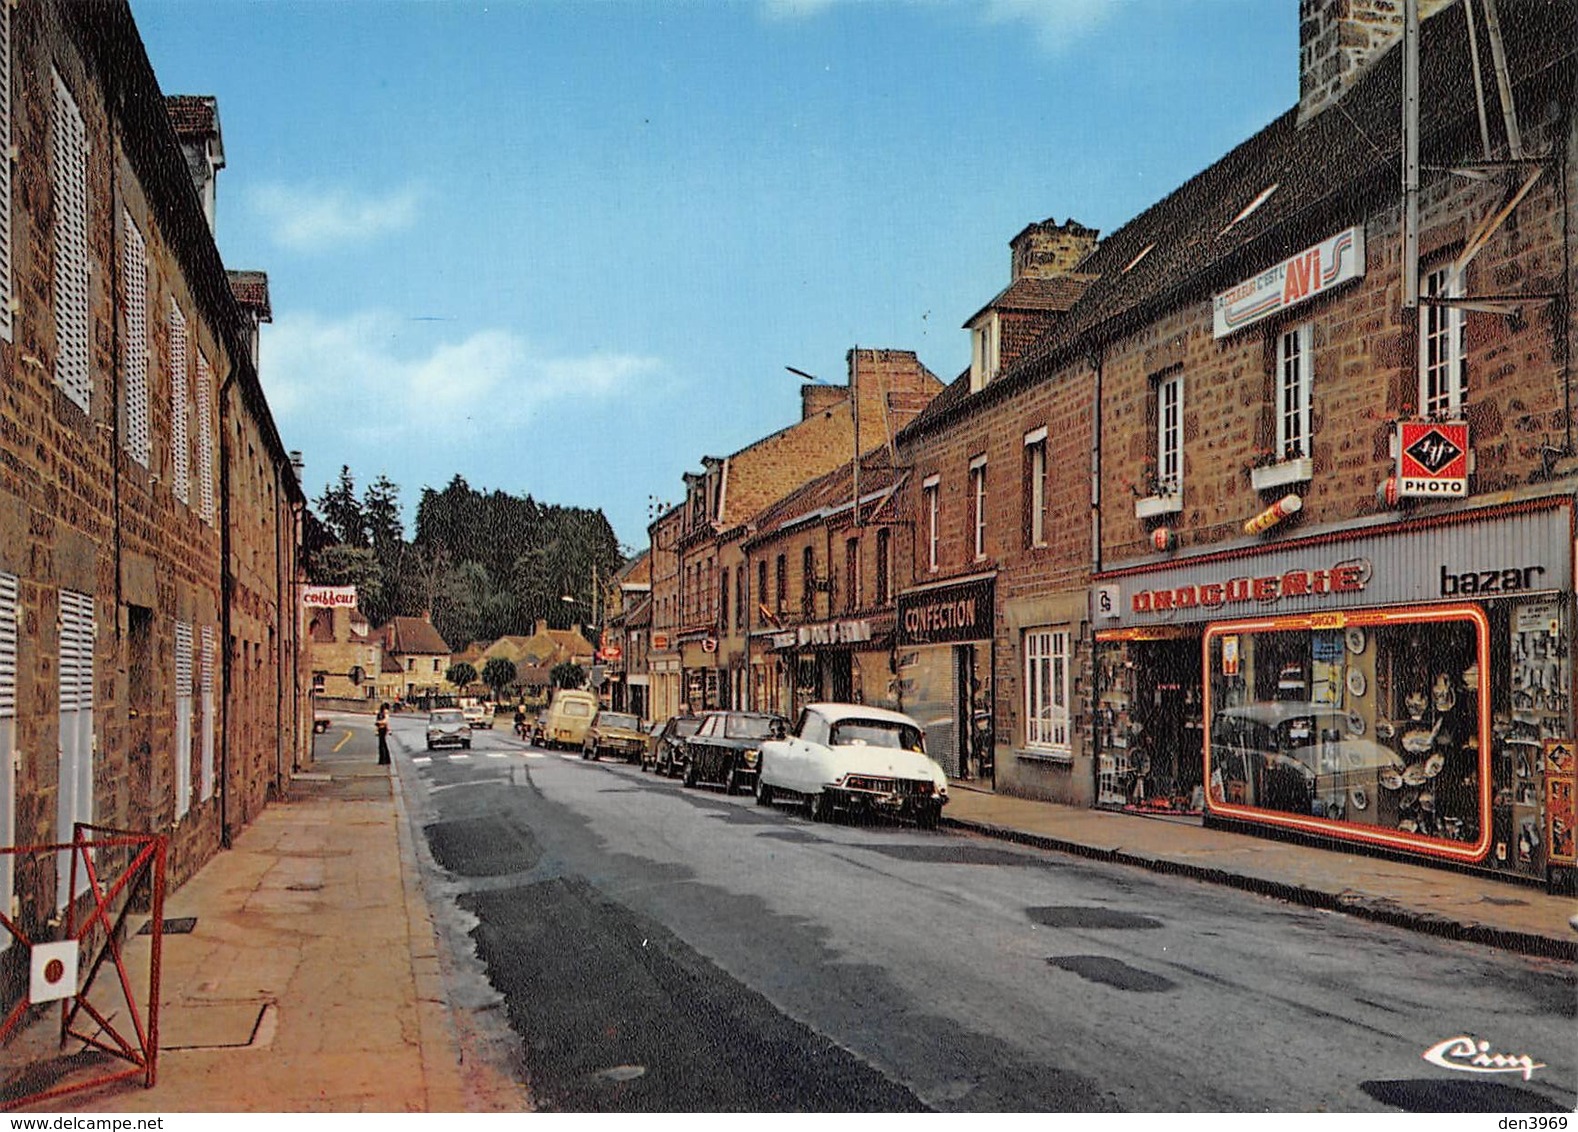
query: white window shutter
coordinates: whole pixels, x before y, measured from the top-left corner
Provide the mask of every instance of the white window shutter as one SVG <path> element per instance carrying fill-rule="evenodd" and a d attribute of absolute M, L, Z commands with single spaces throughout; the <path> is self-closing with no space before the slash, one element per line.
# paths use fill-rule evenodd
<path fill-rule="evenodd" d="M 169 331 L 170 339 L 171 390 L 171 436 L 173 493 L 180 502 L 189 504 L 190 494 L 189 409 L 188 386 L 188 344 L 186 321 L 172 297 Z"/>
<path fill-rule="evenodd" d="M 123 209 L 123 267 L 125 342 L 124 352 L 125 446 L 131 458 L 146 469 L 150 462 L 150 446 L 148 376 L 149 347 L 147 313 L 148 267 L 145 241 L 130 214 Z"/>
<path fill-rule="evenodd" d="M 14 744 L 15 734 L 19 588 L 17 576 L 0 572 L 0 845 L 15 845 L 16 782 Z M 0 854 L 0 912 L 11 913 L 14 878 L 14 857 Z M 10 932 L 0 929 L 0 954 L 5 951 L 13 938 Z M 4 11 L 0 9 L 0 21 L 5 20 Z"/>
<path fill-rule="evenodd" d="M 93 708 L 95 624 L 93 596 L 64 588 L 59 593 L 60 605 L 58 632 L 59 773 L 57 803 L 57 837 L 62 843 L 71 841 L 75 823 L 93 821 Z M 64 908 L 70 881 L 72 853 L 57 853 L 57 908 Z M 86 890 L 86 881 L 80 863 L 77 870 L 78 894 Z"/>
<path fill-rule="evenodd" d="M 14 317 L 12 306 L 14 299 L 11 210 L 13 167 L 9 154 L 13 136 L 11 94 L 12 52 L 11 19 L 11 4 L 2 4 L 0 8 L 0 339 L 12 342 Z"/>
<path fill-rule="evenodd" d="M 178 820 L 186 814 L 190 806 L 191 782 L 191 744 L 193 677 L 193 627 L 189 623 L 177 622 L 175 626 L 175 719 L 174 786 L 175 815 Z"/>
<path fill-rule="evenodd" d="M 213 797 L 215 785 L 215 675 L 216 641 L 213 626 L 204 625 L 201 630 L 201 658 L 200 687 L 202 716 L 201 735 L 200 800 L 206 801 Z"/>
<path fill-rule="evenodd" d="M 200 349 L 197 354 L 197 440 L 199 487 L 199 513 L 206 523 L 213 525 L 215 517 L 214 439 L 212 402 L 213 392 L 213 373 L 205 355 Z"/>
<path fill-rule="evenodd" d="M 88 203 L 87 190 L 87 140 L 85 124 L 70 91 L 58 72 L 54 72 L 54 96 L 52 103 L 53 158 L 51 167 L 54 196 L 54 301 L 56 329 L 56 357 L 55 380 L 70 399 L 87 413 L 91 397 L 89 311 Z"/>

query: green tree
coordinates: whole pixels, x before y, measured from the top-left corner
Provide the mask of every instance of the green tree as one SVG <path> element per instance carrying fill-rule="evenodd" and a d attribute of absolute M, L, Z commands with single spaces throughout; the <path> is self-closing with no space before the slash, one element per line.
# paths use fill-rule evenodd
<path fill-rule="evenodd" d="M 451 665 L 445 672 L 445 680 L 458 688 L 462 689 L 478 681 L 478 673 L 474 666 L 467 662 L 462 661 Z"/>
<path fill-rule="evenodd" d="M 550 679 L 554 687 L 565 689 L 579 689 L 585 685 L 587 675 L 586 671 L 582 666 L 571 661 L 565 661 L 553 667 L 550 673 Z"/>
<path fill-rule="evenodd" d="M 342 466 L 338 484 L 333 487 L 326 486 L 324 492 L 315 503 L 318 513 L 337 542 L 350 546 L 365 548 L 370 546 L 367 530 L 367 521 L 360 502 L 356 496 L 354 479 L 348 466 Z"/>
<path fill-rule="evenodd" d="M 502 690 L 515 684 L 518 674 L 515 664 L 506 657 L 492 657 L 485 663 L 482 674 L 482 681 L 492 689 L 495 702 L 502 698 Z"/>

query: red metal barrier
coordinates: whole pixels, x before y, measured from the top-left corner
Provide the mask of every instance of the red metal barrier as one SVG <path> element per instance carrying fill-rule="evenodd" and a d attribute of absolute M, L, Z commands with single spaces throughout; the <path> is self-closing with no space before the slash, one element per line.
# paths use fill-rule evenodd
<path fill-rule="evenodd" d="M 0 848 L 0 853 L 17 857 L 70 852 L 69 885 L 75 898 L 68 902 L 59 940 L 34 940 L 0 908 L 0 926 L 33 955 L 53 944 L 73 944 L 80 967 L 73 994 L 49 996 L 61 1000 L 60 1047 L 75 1039 L 131 1066 L 123 1069 L 24 1094 L 9 1095 L 5 1081 L 0 1081 L 0 1109 L 9 1109 L 140 1076 L 149 1089 L 156 1083 L 159 1003 L 167 838 L 77 823 L 70 843 Z M 151 908 L 149 969 L 146 1001 L 140 1008 L 124 954 L 126 921 L 143 895 Z M 90 997 L 106 964 L 115 971 L 116 982 L 126 1008 L 122 1023 L 119 1006 L 96 1005 Z M 37 1003 L 31 982 L 28 991 L 0 1023 L 0 1044 Z M 113 877 L 99 876 L 94 856 L 112 851 L 129 852 L 129 862 Z M 97 1028 L 90 1033 L 83 1025 L 84 1017 Z M 51 960 L 59 980 L 60 961 Z M 91 956 L 85 967 L 80 965 L 83 955 Z"/>

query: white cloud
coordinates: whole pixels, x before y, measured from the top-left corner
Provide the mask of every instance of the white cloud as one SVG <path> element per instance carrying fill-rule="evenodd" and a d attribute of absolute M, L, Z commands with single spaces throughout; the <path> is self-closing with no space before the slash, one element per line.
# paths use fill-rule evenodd
<path fill-rule="evenodd" d="M 505 443 L 545 405 L 574 398 L 608 402 L 662 376 L 664 366 L 656 358 L 609 352 L 577 356 L 544 355 L 511 331 L 487 328 L 462 337 L 433 342 L 435 323 L 406 320 L 384 312 L 367 312 L 337 321 L 306 314 L 280 316 L 264 335 L 260 370 L 271 407 L 283 424 L 304 427 L 333 422 L 343 436 L 357 444 L 419 444 L 426 441 L 463 442 L 485 445 Z"/>
<path fill-rule="evenodd" d="M 915 6 L 946 7 L 955 12 L 976 13 L 987 23 L 998 24 L 1020 23 L 1026 26 L 1043 48 L 1054 54 L 1066 49 L 1096 29 L 1116 12 L 1119 0 L 977 0 L 972 4 L 958 3 L 953 0 L 899 0 Z M 838 6 L 874 3 L 878 0 L 762 0 L 764 12 L 769 19 L 785 20 L 814 18 Z"/>
<path fill-rule="evenodd" d="M 422 193 L 411 186 L 382 196 L 359 196 L 344 188 L 323 188 L 269 184 L 252 191 L 250 203 L 255 211 L 272 225 L 275 242 L 293 250 L 313 252 L 366 241 L 386 233 L 410 228 L 416 219 Z"/>

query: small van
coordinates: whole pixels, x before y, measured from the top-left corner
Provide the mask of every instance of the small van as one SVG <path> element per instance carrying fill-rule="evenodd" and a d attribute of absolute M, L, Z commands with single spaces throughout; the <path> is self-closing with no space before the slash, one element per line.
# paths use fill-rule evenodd
<path fill-rule="evenodd" d="M 600 705 L 596 693 L 584 690 L 561 689 L 555 692 L 548 710 L 543 730 L 543 741 L 545 746 L 580 749 Z"/>

